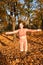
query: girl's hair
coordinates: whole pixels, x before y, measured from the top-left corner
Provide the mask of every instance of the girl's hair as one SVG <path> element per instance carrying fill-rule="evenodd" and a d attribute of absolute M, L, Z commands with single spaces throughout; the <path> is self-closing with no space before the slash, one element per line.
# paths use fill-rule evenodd
<path fill-rule="evenodd" d="M 18 26 L 21 22 L 24 26 L 25 25 L 24 21 L 20 20 L 19 21 Z"/>
<path fill-rule="evenodd" d="M 18 28 L 21 22 L 25 27 L 25 25 L 24 21 L 20 20 L 18 22 Z"/>

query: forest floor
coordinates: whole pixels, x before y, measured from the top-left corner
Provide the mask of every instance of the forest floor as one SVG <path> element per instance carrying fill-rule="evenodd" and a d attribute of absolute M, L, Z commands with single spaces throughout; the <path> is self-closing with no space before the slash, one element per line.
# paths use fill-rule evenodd
<path fill-rule="evenodd" d="M 0 65 L 43 65 L 43 31 L 39 31 L 41 32 L 29 33 L 27 33 L 28 49 L 27 53 L 23 52 L 20 52 L 19 48 L 20 50 L 19 45 L 19 39 L 18 34 L 14 40 L 13 42 L 13 35 L 10 35 L 0 34 Z"/>

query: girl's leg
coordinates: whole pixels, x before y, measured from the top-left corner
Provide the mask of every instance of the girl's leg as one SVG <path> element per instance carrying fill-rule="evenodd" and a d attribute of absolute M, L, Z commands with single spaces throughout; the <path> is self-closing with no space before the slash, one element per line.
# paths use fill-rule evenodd
<path fill-rule="evenodd" d="M 27 53 L 27 40 L 25 39 L 24 45 L 24 49 Z"/>
<path fill-rule="evenodd" d="M 20 51 L 24 51 L 23 46 L 24 44 L 22 40 L 20 40 Z"/>

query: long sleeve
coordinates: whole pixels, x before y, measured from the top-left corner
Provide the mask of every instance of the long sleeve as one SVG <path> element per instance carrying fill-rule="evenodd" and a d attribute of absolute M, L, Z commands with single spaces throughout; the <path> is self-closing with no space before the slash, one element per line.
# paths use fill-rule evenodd
<path fill-rule="evenodd" d="M 17 31 L 7 32 L 4 34 L 13 34 L 18 33 L 19 30 L 15 30 Z"/>
<path fill-rule="evenodd" d="M 4 34 L 14 34 L 14 30 L 13 32 L 7 32 Z"/>
<path fill-rule="evenodd" d="M 28 32 L 37 32 L 42 30 L 40 29 L 34 30 L 30 29 L 27 29 Z"/>

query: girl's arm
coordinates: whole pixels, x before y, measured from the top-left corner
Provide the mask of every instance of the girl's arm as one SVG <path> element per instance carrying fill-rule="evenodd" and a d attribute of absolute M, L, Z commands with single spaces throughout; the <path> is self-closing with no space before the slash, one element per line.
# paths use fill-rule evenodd
<path fill-rule="evenodd" d="M 40 29 L 34 30 L 30 29 L 27 29 L 28 32 L 37 32 L 42 30 Z"/>
<path fill-rule="evenodd" d="M 18 33 L 19 30 L 15 30 L 17 31 L 9 32 L 4 33 L 6 34 L 11 34 Z"/>

